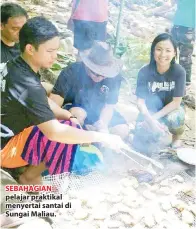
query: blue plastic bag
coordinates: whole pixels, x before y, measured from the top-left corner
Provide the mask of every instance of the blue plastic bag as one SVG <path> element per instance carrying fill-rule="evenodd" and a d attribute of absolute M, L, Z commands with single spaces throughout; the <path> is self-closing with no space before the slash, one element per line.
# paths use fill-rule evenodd
<path fill-rule="evenodd" d="M 79 146 L 77 149 L 73 163 L 71 171 L 79 175 L 84 175 L 88 173 L 97 167 L 101 166 L 103 160 L 103 156 L 99 149 L 95 146 L 94 145 L 90 145 L 88 146 Z"/>
<path fill-rule="evenodd" d="M 78 175 L 83 175 L 87 174 L 97 167 L 101 168 L 101 167 L 103 160 L 103 156 L 99 149 L 95 146 L 94 145 L 82 146 L 78 145 L 73 162 L 70 173 L 71 172 L 72 172 Z M 47 170 L 42 173 L 42 176 L 46 176 L 49 175 L 48 170 Z"/>

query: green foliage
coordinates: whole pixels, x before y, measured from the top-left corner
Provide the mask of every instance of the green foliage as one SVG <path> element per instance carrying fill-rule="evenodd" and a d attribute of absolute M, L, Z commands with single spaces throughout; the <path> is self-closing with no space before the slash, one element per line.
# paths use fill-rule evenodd
<path fill-rule="evenodd" d="M 126 39 L 122 39 L 122 37 L 116 49 L 116 55 L 118 58 L 122 57 L 123 54 L 127 51 L 128 45 L 126 41 Z M 114 50 L 116 39 L 116 37 L 113 33 L 111 36 L 107 41 L 107 43 L 109 43 L 112 47 Z"/>
<path fill-rule="evenodd" d="M 44 6 L 45 4 L 43 0 L 31 0 L 31 3 L 35 5 L 39 5 Z"/>
<path fill-rule="evenodd" d="M 41 69 L 40 73 L 41 75 L 41 80 L 44 81 L 48 82 L 54 85 L 56 81 L 56 80 L 63 68 L 67 67 L 69 65 L 74 62 L 75 62 L 75 58 L 71 55 L 66 55 L 64 52 L 58 51 L 58 55 L 57 60 L 52 66 L 50 69 Z"/>
<path fill-rule="evenodd" d="M 126 77 L 130 82 L 133 88 L 136 84 L 136 80 L 138 72 L 141 67 L 149 62 L 150 52 L 150 45 L 149 43 L 145 43 L 144 40 L 137 38 L 127 38 L 128 47 L 126 52 L 123 56 L 122 58 L 124 63 L 125 69 L 125 75 Z"/>
<path fill-rule="evenodd" d="M 56 76 L 58 76 L 61 70 L 69 65 L 74 62 L 75 62 L 75 58 L 73 56 L 64 54 L 63 52 L 59 51 L 58 54 L 58 56 L 57 60 L 49 70 L 50 72 Z"/>
<path fill-rule="evenodd" d="M 126 78 L 133 88 L 136 86 L 136 81 L 138 72 L 141 67 L 149 62 L 150 52 L 150 43 L 147 43 L 142 39 L 135 37 L 128 37 L 124 38 L 121 38 L 118 47 L 117 45 L 117 50 L 116 55 L 117 57 L 122 59 L 124 64 L 124 77 Z M 108 44 L 109 42 L 114 49 L 115 41 L 115 37 L 113 34 L 110 39 L 107 40 Z"/>
<path fill-rule="evenodd" d="M 58 71 L 62 69 L 63 67 L 64 66 L 58 63 L 54 63 L 50 69 L 52 71 Z"/>

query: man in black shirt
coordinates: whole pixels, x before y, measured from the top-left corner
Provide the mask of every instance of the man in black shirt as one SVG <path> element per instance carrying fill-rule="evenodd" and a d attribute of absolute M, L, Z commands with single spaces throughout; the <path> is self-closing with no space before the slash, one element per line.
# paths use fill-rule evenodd
<path fill-rule="evenodd" d="M 57 80 L 50 97 L 52 99 L 61 106 L 71 101 L 72 106 L 67 106 L 72 114 L 77 117 L 81 125 L 85 125 L 86 129 L 92 129 L 104 132 L 109 132 L 117 134 L 124 138 L 128 135 L 128 126 L 125 120 L 115 109 L 115 105 L 118 101 L 119 91 L 122 77 L 121 77 L 120 73 L 122 65 L 120 60 L 113 57 L 112 50 L 110 46 L 105 42 L 95 41 L 92 48 L 88 51 L 84 51 L 80 54 L 82 62 L 77 62 L 66 68 L 62 71 Z"/>
<path fill-rule="evenodd" d="M 1 31 L 1 59 L 1 63 L 5 63 L 10 60 L 11 60 L 20 55 L 19 38 L 19 32 L 22 27 L 27 20 L 28 16 L 27 17 L 27 12 L 20 6 L 14 3 L 5 3 L 1 5 L 1 25 L 2 23 Z M 53 86 L 53 85 L 47 82 L 42 82 L 43 87 L 44 87 L 47 92 L 48 96 L 52 90 Z"/>
<path fill-rule="evenodd" d="M 125 145 L 118 136 L 92 131 L 81 130 L 61 123 L 56 119 L 75 120 L 68 111 L 62 109 L 49 99 L 47 97 L 46 92 L 42 86 L 40 81 L 40 77 L 38 72 L 41 67 L 48 68 L 53 64 L 56 59 L 60 41 L 58 32 L 54 25 L 43 17 L 36 17 L 27 21 L 20 31 L 19 35 L 21 55 L 15 59 L 7 63 L 1 72 L 1 102 L 2 106 L 1 113 L 1 139 L 3 144 L 2 147 L 1 156 L 5 154 L 5 148 L 11 147 L 10 149 L 16 152 L 16 146 L 10 145 L 13 141 L 12 140 L 25 130 L 23 129 L 36 125 L 45 136 L 51 141 L 68 144 L 75 144 L 97 142 L 109 143 L 113 148 L 118 148 Z M 29 166 L 27 170 L 20 176 L 19 181 L 24 184 L 36 184 L 40 182 L 40 175 L 46 168 L 47 164 L 41 159 L 39 166 Z M 32 151 L 31 159 L 33 160 L 34 156 L 34 152 Z M 23 140 L 17 137 L 17 141 L 22 141 Z"/>
<path fill-rule="evenodd" d="M 18 45 L 19 39 L 19 32 L 20 30 L 27 20 L 27 12 L 20 6 L 14 3 L 5 3 L 1 5 L 1 63 L 5 63 L 9 60 L 11 60 L 20 54 L 19 43 Z"/>

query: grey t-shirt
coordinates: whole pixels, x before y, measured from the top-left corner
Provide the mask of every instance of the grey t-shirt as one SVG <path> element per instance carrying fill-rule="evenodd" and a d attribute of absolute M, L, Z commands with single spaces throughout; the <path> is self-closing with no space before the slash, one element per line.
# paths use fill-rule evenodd
<path fill-rule="evenodd" d="M 137 97 L 140 98 L 144 99 L 147 107 L 149 111 L 156 112 L 163 108 L 166 105 L 172 101 L 173 97 L 183 97 L 185 93 L 186 72 L 185 72 L 184 68 L 180 65 L 175 63 L 171 66 L 169 70 L 163 74 L 159 74 L 157 71 L 150 68 L 150 65 L 147 65 L 141 68 L 138 75 L 136 93 Z"/>

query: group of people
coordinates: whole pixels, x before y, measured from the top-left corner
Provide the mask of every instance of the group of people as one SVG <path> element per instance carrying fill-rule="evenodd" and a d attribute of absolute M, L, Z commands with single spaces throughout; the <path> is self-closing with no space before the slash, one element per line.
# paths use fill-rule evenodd
<path fill-rule="evenodd" d="M 1 4 L 1 106 L 1 167 L 8 168 L 14 168 L 28 165 L 24 173 L 20 175 L 19 180 L 20 184 L 36 184 L 41 182 L 41 173 L 47 169 L 50 174 L 56 174 L 73 171 L 75 160 L 82 154 L 78 150 L 78 145 L 83 144 L 100 143 L 117 151 L 126 146 L 124 142 L 129 134 L 129 127 L 122 115 L 116 111 L 115 106 L 117 102 L 122 79 L 121 73 L 122 69 L 122 61 L 114 57 L 110 45 L 105 42 L 107 15 L 100 8 L 101 18 L 92 20 L 88 14 L 83 18 L 84 12 L 84 1 L 76 0 L 72 12 L 74 23 L 74 45 L 79 51 L 79 60 L 62 70 L 50 94 L 47 88 L 40 80 L 40 68 L 50 68 L 56 59 L 60 41 L 58 30 L 51 22 L 43 17 L 36 17 L 29 19 L 25 10 L 19 5 L 12 3 Z M 176 42 L 171 34 L 164 33 L 157 36 L 152 44 L 149 64 L 141 68 L 138 74 L 136 94 L 138 98 L 138 106 L 140 113 L 136 123 L 135 134 L 133 141 L 133 146 L 143 153 L 149 141 L 149 137 L 158 134 L 162 137 L 168 131 L 173 134 L 172 144 L 175 145 L 183 132 L 184 128 L 184 109 L 181 102 L 185 92 L 186 78 L 186 73 L 183 67 L 176 63 L 177 51 Z M 144 138 L 142 134 L 148 133 L 148 137 Z"/>
<path fill-rule="evenodd" d="M 118 135 L 108 134 L 106 120 L 109 123 L 110 118 L 113 114 L 113 108 L 117 98 L 120 85 L 120 75 L 116 82 L 116 86 L 113 91 L 113 86 L 110 81 L 120 73 L 121 67 L 121 62 L 113 57 L 111 48 L 105 42 L 95 42 L 94 47 L 88 55 L 85 51 L 81 56 L 86 64 L 75 64 L 79 68 L 74 68 L 75 74 L 81 74 L 76 77 L 86 77 L 82 84 L 78 78 L 63 79 L 59 78 L 50 97 L 47 97 L 47 93 L 40 81 L 39 69 L 44 68 L 50 68 L 56 59 L 60 41 L 59 34 L 55 26 L 49 21 L 42 17 L 36 17 L 28 19 L 26 12 L 20 6 L 13 3 L 6 3 L 1 5 L 2 25 L 2 42 L 5 48 L 1 50 L 3 56 L 5 56 L 1 65 L 1 93 L 2 97 L 1 122 L 1 166 L 7 168 L 14 168 L 31 164 L 19 178 L 19 183 L 39 183 L 41 179 L 40 174 L 47 168 L 50 174 L 66 172 L 71 170 L 74 162 L 77 144 L 88 143 L 101 143 L 117 150 L 125 145 Z M 85 104 L 91 112 L 96 113 L 102 109 L 101 119 L 92 115 L 93 119 L 90 119 L 91 124 L 97 123 L 96 128 L 88 127 L 88 131 L 81 128 L 82 122 L 80 115 L 84 111 L 80 96 L 80 92 L 85 102 L 90 100 L 93 94 L 94 100 L 89 105 Z M 72 97 L 73 103 L 72 111 L 76 107 L 73 114 L 67 109 L 62 109 L 53 97 L 64 101 L 64 94 L 67 100 Z M 78 84 L 74 91 L 70 93 L 73 87 L 67 83 L 73 82 Z M 61 75 L 66 76 L 70 70 L 64 70 Z M 92 89 L 91 94 L 86 89 L 89 85 Z M 97 59 L 97 54 L 105 56 L 101 59 Z M 94 87 L 97 87 L 97 94 L 94 94 Z M 77 103 L 81 103 L 81 108 L 77 108 Z M 98 84 L 98 82 L 103 80 L 107 82 Z M 100 127 L 105 131 L 97 131 Z M 103 104 L 107 99 L 109 104 Z M 94 65 L 98 72 L 94 72 Z M 66 80 L 65 85 L 61 84 Z M 19 45 L 16 44 L 19 39 Z M 104 125 L 101 125 L 103 119 Z M 97 105 L 99 101 L 99 108 Z M 98 68 L 102 65 L 101 69 Z"/>

